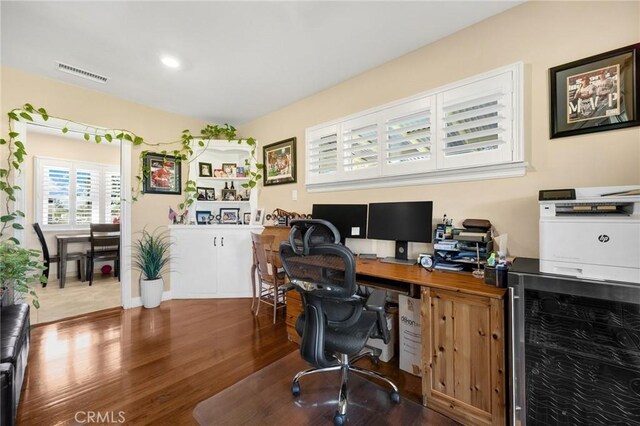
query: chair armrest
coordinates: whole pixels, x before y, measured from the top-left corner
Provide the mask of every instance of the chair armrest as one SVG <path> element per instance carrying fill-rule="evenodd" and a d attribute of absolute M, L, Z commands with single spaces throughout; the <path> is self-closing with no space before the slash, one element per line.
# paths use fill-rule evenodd
<path fill-rule="evenodd" d="M 385 344 L 389 343 L 391 336 L 387 324 L 385 312 L 386 291 L 375 289 L 369 296 L 366 302 L 365 307 L 366 310 L 376 312 L 377 316 L 377 333 L 375 333 L 370 337 L 382 339 Z"/>

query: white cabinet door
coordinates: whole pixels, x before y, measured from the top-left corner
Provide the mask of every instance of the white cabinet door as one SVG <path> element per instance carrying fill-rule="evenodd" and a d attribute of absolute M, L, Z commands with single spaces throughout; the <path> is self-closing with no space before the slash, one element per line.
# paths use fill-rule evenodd
<path fill-rule="evenodd" d="M 217 251 L 220 238 L 216 231 L 204 229 L 186 229 L 171 233 L 174 239 L 172 250 L 171 285 L 173 298 L 204 298 L 215 297 L 218 291 L 217 274 L 218 268 Z"/>
<path fill-rule="evenodd" d="M 251 249 L 251 240 L 250 231 L 246 230 L 230 230 L 230 231 L 218 233 L 219 237 L 217 251 L 218 273 L 218 290 L 217 297 L 252 297 L 250 270 L 252 262 Z"/>

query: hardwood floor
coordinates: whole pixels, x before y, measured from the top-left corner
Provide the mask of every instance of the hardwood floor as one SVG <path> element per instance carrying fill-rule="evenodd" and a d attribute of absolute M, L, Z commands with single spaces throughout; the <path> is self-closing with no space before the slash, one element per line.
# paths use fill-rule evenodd
<path fill-rule="evenodd" d="M 179 300 L 163 302 L 158 309 L 108 310 L 65 321 L 33 327 L 29 363 L 18 414 L 18 424 L 79 424 L 91 415 L 116 420 L 124 418 L 126 424 L 196 424 L 191 413 L 197 404 L 297 349 L 296 345 L 287 340 L 283 315 L 279 315 L 277 324 L 273 326 L 271 315 L 265 310 L 257 319 L 250 313 L 250 299 L 219 299 L 215 300 Z M 381 364 L 380 371 L 396 380 L 403 396 L 420 403 L 420 379 L 398 370 L 397 363 Z"/>

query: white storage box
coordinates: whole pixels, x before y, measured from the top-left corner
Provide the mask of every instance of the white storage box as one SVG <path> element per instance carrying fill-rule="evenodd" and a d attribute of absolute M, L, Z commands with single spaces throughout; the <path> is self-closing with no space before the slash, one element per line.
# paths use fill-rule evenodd
<path fill-rule="evenodd" d="M 397 314 L 397 312 L 395 313 L 390 312 L 386 314 L 387 326 L 390 332 L 391 337 L 389 343 L 385 344 L 382 339 L 375 339 L 371 338 L 367 340 L 366 346 L 370 348 L 374 348 L 382 350 L 379 356 L 379 360 L 385 362 L 389 362 L 393 358 L 395 351 L 395 345 L 397 330 L 396 332 L 397 325 L 393 325 L 397 321 L 393 321 Z"/>
<path fill-rule="evenodd" d="M 422 376 L 422 351 L 420 299 L 414 299 L 400 294 L 399 299 L 399 365 L 401 369 L 417 376 Z"/>

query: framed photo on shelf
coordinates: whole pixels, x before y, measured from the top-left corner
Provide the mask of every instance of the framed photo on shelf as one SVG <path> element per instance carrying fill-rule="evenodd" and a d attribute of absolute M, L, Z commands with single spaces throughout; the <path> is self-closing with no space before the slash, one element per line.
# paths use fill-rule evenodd
<path fill-rule="evenodd" d="M 199 177 L 213 177 L 213 171 L 211 163 L 200 162 L 198 163 Z"/>
<path fill-rule="evenodd" d="M 221 192 L 221 200 L 224 201 L 235 201 L 236 199 L 236 190 L 234 189 L 222 189 Z"/>
<path fill-rule="evenodd" d="M 216 188 L 205 188 L 205 199 L 208 201 L 214 201 L 216 200 L 215 189 Z"/>
<path fill-rule="evenodd" d="M 263 147 L 263 160 L 265 165 L 265 169 L 263 175 L 263 183 L 265 186 L 290 183 L 296 183 L 296 138 L 294 137 L 269 145 Z"/>
<path fill-rule="evenodd" d="M 262 225 L 264 220 L 264 208 L 257 208 L 252 214 L 250 223 L 253 225 Z"/>
<path fill-rule="evenodd" d="M 603 131 L 640 125 L 638 113 L 640 90 L 640 43 L 561 65 L 550 69 L 550 99 L 551 103 L 550 138 L 556 138 Z"/>
<path fill-rule="evenodd" d="M 143 158 L 143 168 L 144 172 L 143 187 L 143 192 L 153 194 L 181 194 L 181 163 L 180 159 L 174 156 L 168 156 L 156 153 L 146 153 Z"/>
<path fill-rule="evenodd" d="M 220 223 L 222 224 L 239 224 L 239 208 L 220 208 L 220 215 L 221 216 Z"/>
<path fill-rule="evenodd" d="M 208 188 L 201 187 L 197 187 L 197 200 L 202 201 L 207 199 L 206 196 L 206 191 Z"/>
<path fill-rule="evenodd" d="M 245 225 L 249 225 L 251 222 L 251 213 L 249 212 L 245 212 L 243 215 L 243 222 Z"/>
<path fill-rule="evenodd" d="M 214 169 L 213 173 L 213 177 L 220 178 L 226 177 L 228 176 L 224 173 L 223 169 Z"/>
<path fill-rule="evenodd" d="M 245 172 L 245 168 L 241 166 L 240 167 L 236 167 L 236 177 L 246 177 Z"/>
<path fill-rule="evenodd" d="M 209 220 L 211 215 L 211 211 L 196 211 L 196 221 L 198 225 L 204 225 L 209 223 Z"/>
<path fill-rule="evenodd" d="M 237 163 L 223 163 L 222 165 L 222 169 L 226 176 L 227 177 L 235 177 L 237 165 Z"/>

